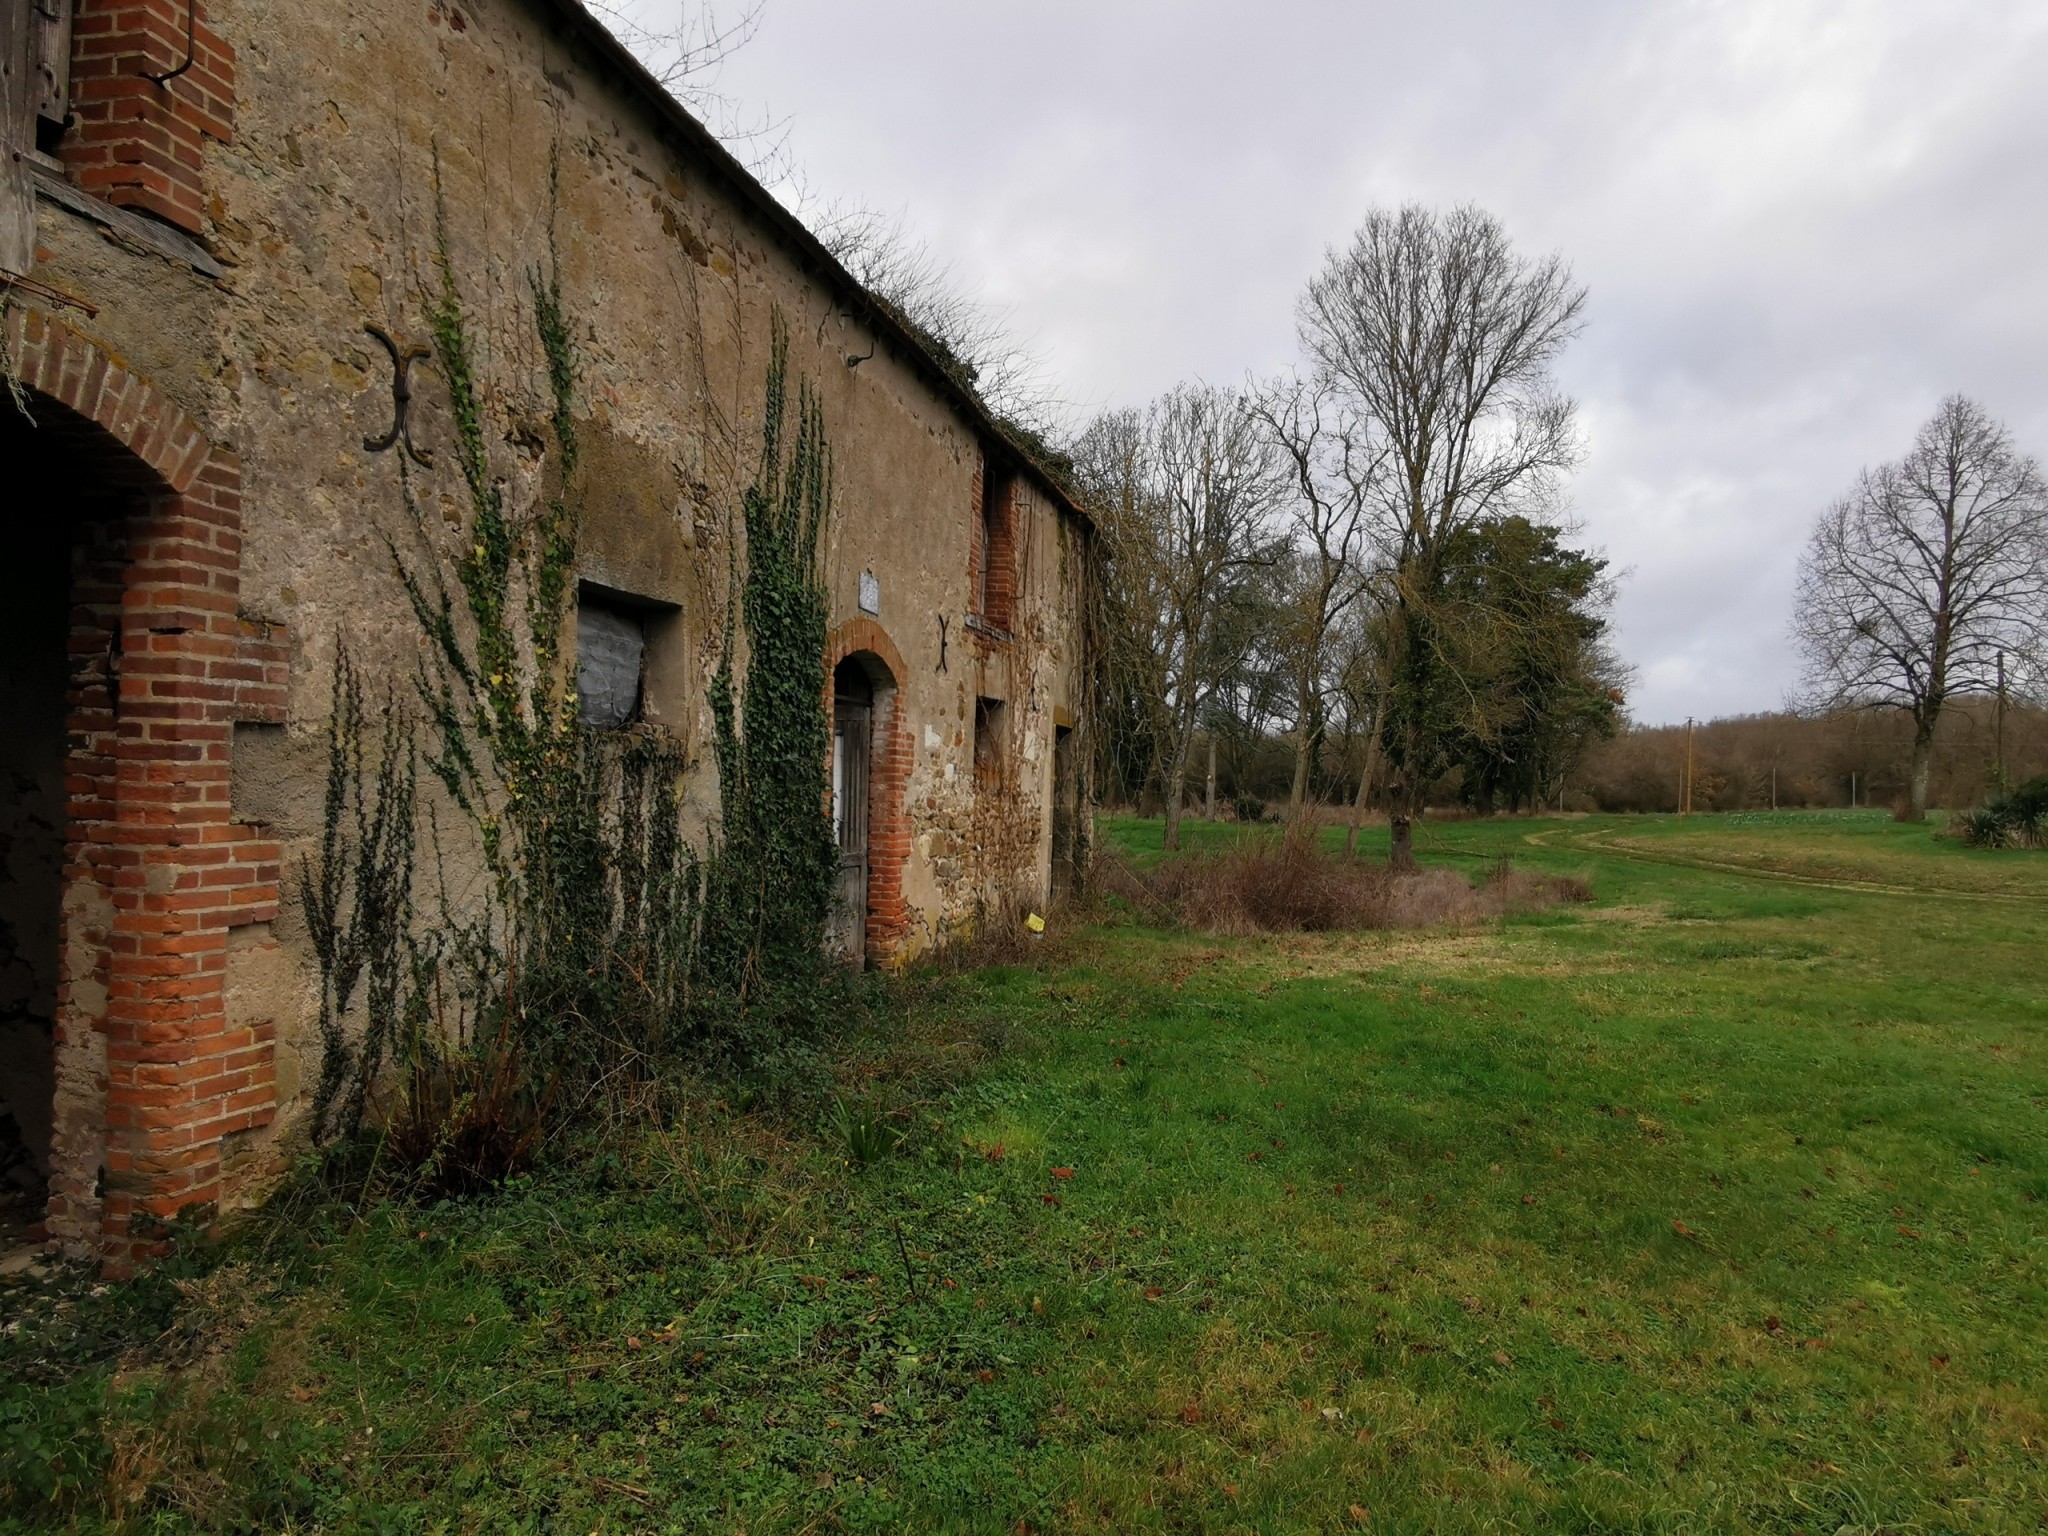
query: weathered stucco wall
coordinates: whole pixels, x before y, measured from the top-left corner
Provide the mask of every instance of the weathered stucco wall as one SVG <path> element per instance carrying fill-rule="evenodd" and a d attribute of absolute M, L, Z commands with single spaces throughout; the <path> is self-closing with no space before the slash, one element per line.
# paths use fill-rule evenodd
<path fill-rule="evenodd" d="M 566 494 L 583 511 L 582 579 L 665 606 L 649 637 L 646 715 L 676 732 L 693 756 L 688 802 L 698 823 L 715 812 L 705 686 L 718 657 L 736 495 L 754 461 L 772 313 L 787 322 L 792 371 L 817 391 L 834 454 L 836 513 L 824 555 L 835 628 L 865 618 L 893 650 L 895 726 L 911 747 L 903 789 L 909 851 L 901 882 L 909 913 L 901 954 L 964 931 L 985 911 L 1044 901 L 1050 880 L 1055 732 L 1080 720 L 1082 526 L 1028 473 L 1014 501 L 1017 594 L 1006 633 L 971 622 L 982 467 L 1013 456 L 932 378 L 931 366 L 872 330 L 840 279 L 760 215 L 713 157 L 658 120 L 627 79 L 579 39 L 547 0 L 217 1 L 206 20 L 235 52 L 233 140 L 206 147 L 204 244 L 223 271 L 219 279 L 112 237 L 105 227 L 48 201 L 40 207 L 38 279 L 98 307 L 65 322 L 151 380 L 242 461 L 241 610 L 287 626 L 293 647 L 286 723 L 236 728 L 234 810 L 274 829 L 290 872 L 318 837 L 325 723 L 337 646 L 401 695 L 424 641 L 396 579 L 392 557 L 453 559 L 468 515 L 445 384 L 430 361 L 415 365 L 410 436 L 432 465 L 364 448 L 392 424 L 391 363 L 366 326 L 421 344 L 445 274 L 468 313 L 491 466 L 517 515 L 554 492 L 546 363 L 532 320 L 533 284 L 557 264 L 577 372 L 574 396 L 583 456 Z M 230 1019 L 277 1026 L 278 1094 L 288 1102 L 309 1070 L 315 982 L 290 878 L 274 928 L 236 934 L 224 982 Z M 976 701 L 1001 704 L 1000 778 L 976 783 Z"/>

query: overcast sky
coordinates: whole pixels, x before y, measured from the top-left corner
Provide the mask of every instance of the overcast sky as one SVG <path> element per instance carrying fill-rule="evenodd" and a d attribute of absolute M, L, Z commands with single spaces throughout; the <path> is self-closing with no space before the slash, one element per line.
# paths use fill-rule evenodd
<path fill-rule="evenodd" d="M 913 229 L 1042 348 L 1065 394 L 1082 406 L 1139 403 L 1186 377 L 1232 382 L 1294 362 L 1293 300 L 1324 254 L 1375 204 L 1476 202 L 1498 215 L 1524 250 L 1562 252 L 1591 290 L 1589 325 L 1562 370 L 1580 405 L 1590 453 L 1572 488 L 1584 535 L 1623 571 L 1618 639 L 1639 675 L 1630 710 L 1646 723 L 1777 707 L 1795 673 L 1785 636 L 1794 563 L 1812 518 L 1865 464 L 1901 454 L 1943 393 L 1975 394 L 2035 453 L 2048 455 L 2048 0 L 1406 0 L 1015 0 L 768 0 L 759 33 L 723 70 L 724 92 L 787 120 L 791 148 L 815 191 L 905 213 Z M 651 18 L 675 0 L 633 0 Z"/>

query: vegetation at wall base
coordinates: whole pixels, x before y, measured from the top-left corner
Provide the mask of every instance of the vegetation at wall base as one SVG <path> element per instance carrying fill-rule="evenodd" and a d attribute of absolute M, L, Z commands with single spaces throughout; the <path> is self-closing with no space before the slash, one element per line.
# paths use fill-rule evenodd
<path fill-rule="evenodd" d="M 456 548 L 423 515 L 405 457 L 395 458 L 414 527 L 387 543 L 426 646 L 409 692 L 372 707 L 346 646 L 337 648 L 322 842 L 297 881 L 320 974 L 322 1057 L 313 1095 L 313 1140 L 327 1147 L 374 1139 L 388 1178 L 407 1173 L 421 1193 L 470 1194 L 523 1170 L 560 1127 L 691 1063 L 771 1087 L 814 1078 L 818 1038 L 860 1012 L 857 992 L 823 954 L 835 854 L 826 820 L 825 605 L 818 551 L 831 517 L 831 460 L 820 405 L 804 382 L 791 409 L 786 327 L 772 316 L 756 468 L 731 517 L 726 630 L 711 691 L 721 815 L 701 850 L 683 842 L 679 785 L 691 766 L 672 734 L 649 723 L 602 731 L 583 723 L 564 645 L 577 601 L 576 368 L 554 255 L 527 275 L 559 493 L 513 509 L 488 453 L 496 435 L 474 381 L 466 309 L 444 231 L 430 320 L 450 402 L 469 518 Z M 483 889 L 464 878 L 468 863 L 480 865 Z M 422 800 L 420 763 L 438 797 Z"/>
<path fill-rule="evenodd" d="M 1598 900 L 1451 930 L 1213 937 L 1113 913 L 1063 921 L 1032 963 L 904 982 L 826 1054 L 834 1090 L 794 1111 L 742 1110 L 731 1088 L 678 1081 L 660 1106 L 478 1199 L 357 1204 L 311 1183 L 216 1247 L 122 1286 L 62 1274 L 0 1288 L 0 1497 L 11 1529 L 98 1531 L 1149 1531 L 1500 1530 L 2035 1531 L 2048 1504 L 2041 1202 L 2048 1192 L 2040 954 L 2048 933 L 2048 864 L 1968 847 L 1875 811 L 1423 823 L 1418 858 L 1471 879 L 1497 866 L 1589 880 Z M 1161 859 L 1159 822 L 1116 821 L 1103 830 L 1136 868 Z M 1189 845 L 1221 849 L 1239 829 L 1189 822 Z"/>

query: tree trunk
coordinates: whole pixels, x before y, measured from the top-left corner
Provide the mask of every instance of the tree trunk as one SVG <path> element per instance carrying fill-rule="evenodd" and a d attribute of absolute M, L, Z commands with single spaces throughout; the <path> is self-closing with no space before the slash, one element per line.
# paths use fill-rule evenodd
<path fill-rule="evenodd" d="M 1180 846 L 1180 828 L 1185 790 L 1185 759 L 1179 753 L 1168 776 L 1164 814 L 1165 818 L 1163 847 L 1167 851 L 1177 851 Z"/>
<path fill-rule="evenodd" d="M 1930 716 L 1916 726 L 1911 759 L 1909 797 L 1909 819 L 1915 822 L 1924 821 L 1928 806 L 1929 786 L 1935 719 Z"/>
<path fill-rule="evenodd" d="M 1300 819 L 1305 808 L 1308 785 L 1311 756 L 1311 739 L 1306 729 L 1299 729 L 1297 733 L 1298 738 L 1295 762 L 1290 791 L 1288 820 L 1291 825 Z"/>
<path fill-rule="evenodd" d="M 1188 722 L 1179 730 L 1167 776 L 1164 837 L 1164 850 L 1175 851 L 1179 850 L 1182 815 L 1186 794 L 1186 777 L 1188 760 L 1192 747 L 1192 723 Z"/>
<path fill-rule="evenodd" d="M 1390 805 L 1390 848 L 1388 866 L 1390 870 L 1401 873 L 1413 872 L 1416 868 L 1412 845 L 1413 813 L 1405 786 L 1395 786 Z"/>
<path fill-rule="evenodd" d="M 1216 819 L 1217 747 L 1213 726 L 1208 735 L 1208 753 L 1205 802 L 1205 818 L 1213 824 Z"/>
<path fill-rule="evenodd" d="M 1347 857 L 1357 857 L 1357 846 L 1365 810 L 1369 799 L 1380 753 L 1381 731 L 1381 718 L 1384 713 L 1384 697 L 1376 714 L 1374 730 L 1368 740 L 1364 764 L 1361 773 L 1358 790 L 1353 804 L 1346 846 Z"/>

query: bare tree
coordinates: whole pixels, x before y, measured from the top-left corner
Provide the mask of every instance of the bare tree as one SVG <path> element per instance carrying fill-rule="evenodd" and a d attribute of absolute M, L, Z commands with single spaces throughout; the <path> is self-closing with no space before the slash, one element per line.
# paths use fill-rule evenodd
<path fill-rule="evenodd" d="M 1172 724 L 1165 770 L 1165 847 L 1177 850 L 1189 755 L 1204 701 L 1236 658 L 1219 654 L 1227 637 L 1219 623 L 1231 583 L 1267 558 L 1264 528 L 1283 490 L 1281 467 L 1243 392 L 1188 383 L 1163 396 L 1149 411 L 1165 572 L 1167 679 Z"/>
<path fill-rule="evenodd" d="M 1009 313 L 981 298 L 910 229 L 903 215 L 887 215 L 863 203 L 807 202 L 799 209 L 820 239 L 853 276 L 938 347 L 994 412 L 1016 425 L 1051 439 L 1070 426 L 1070 409 L 1056 391 L 1042 349 L 1016 332 Z"/>
<path fill-rule="evenodd" d="M 1344 718 L 1347 735 L 1360 745 L 1358 772 L 1346 837 L 1346 856 L 1356 857 L 1359 836 L 1379 768 L 1389 687 L 1385 664 L 1389 649 L 1386 639 L 1390 589 L 1384 570 L 1376 571 L 1361 600 L 1344 613 L 1334 633 L 1336 697 Z"/>
<path fill-rule="evenodd" d="M 1251 636 L 1246 626 L 1231 623 L 1233 586 L 1269 557 L 1264 528 L 1284 488 L 1282 466 L 1243 392 L 1199 384 L 1183 384 L 1139 412 L 1110 413 L 1084 434 L 1076 459 L 1099 514 L 1105 564 L 1103 599 L 1115 609 L 1105 629 L 1115 630 L 1110 672 L 1143 694 L 1158 756 L 1153 774 L 1165 797 L 1165 847 L 1178 848 L 1190 751 L 1205 706 L 1222 680 L 1232 675 Z"/>
<path fill-rule="evenodd" d="M 1171 733 L 1167 630 L 1171 615 L 1161 512 L 1157 503 L 1147 416 L 1139 410 L 1121 409 L 1101 413 L 1076 441 L 1072 450 L 1077 476 L 1097 520 L 1098 579 L 1091 584 L 1090 651 L 1096 673 L 1096 739 L 1104 755 L 1102 781 L 1124 793 L 1139 795 L 1158 777 Z"/>
<path fill-rule="evenodd" d="M 1936 730 L 1946 705 L 1960 695 L 1994 693 L 2002 654 L 2019 670 L 2038 669 L 2048 648 L 2048 488 L 2037 460 L 2016 450 L 2008 431 L 1975 402 L 1958 395 L 1944 401 L 1903 460 L 1861 473 L 1852 491 L 1821 516 L 1801 564 L 1793 631 L 1806 657 L 1809 702 L 1825 706 L 1896 707 L 1909 714 L 1914 730 L 1907 803 L 1914 820 L 1924 818 Z"/>
<path fill-rule="evenodd" d="M 1280 454 L 1292 484 L 1284 505 L 1293 549 L 1281 641 L 1294 670 L 1296 731 L 1295 760 L 1289 795 L 1289 820 L 1300 817 L 1308 798 L 1322 698 L 1329 683 L 1327 674 L 1333 626 L 1365 595 L 1372 574 L 1374 501 L 1387 447 L 1336 396 L 1335 382 L 1325 373 L 1310 381 L 1294 378 L 1276 382 L 1251 397 L 1253 413 Z"/>
<path fill-rule="evenodd" d="M 1494 217 L 1468 205 L 1443 213 L 1411 205 L 1372 211 L 1348 247 L 1331 253 L 1299 304 L 1298 321 L 1304 348 L 1338 395 L 1384 443 L 1387 465 L 1371 496 L 1375 534 L 1390 573 L 1386 671 L 1390 686 L 1383 740 L 1395 867 L 1412 867 L 1412 827 L 1428 783 L 1445 765 L 1439 702 L 1455 692 L 1456 658 L 1442 645 L 1436 616 L 1451 541 L 1486 520 L 1548 508 L 1560 477 L 1580 455 L 1573 404 L 1554 389 L 1551 366 L 1580 326 L 1585 294 L 1560 257 L 1523 258 Z"/>
<path fill-rule="evenodd" d="M 718 86 L 724 64 L 758 33 L 768 0 L 745 0 L 724 10 L 713 0 L 585 0 L 588 7 L 669 92 L 730 149 L 762 184 L 776 188 L 796 177 L 786 121 L 765 110 L 746 108 Z"/>

